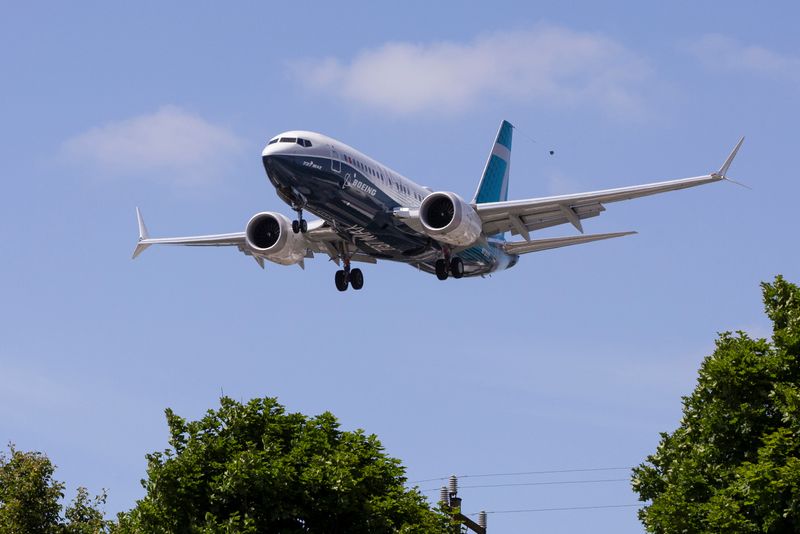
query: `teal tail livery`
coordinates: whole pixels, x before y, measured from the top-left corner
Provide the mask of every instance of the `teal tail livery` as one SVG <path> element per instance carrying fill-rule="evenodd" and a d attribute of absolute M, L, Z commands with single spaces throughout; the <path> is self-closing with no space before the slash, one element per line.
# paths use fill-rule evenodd
<path fill-rule="evenodd" d="M 513 127 L 508 121 L 503 120 L 501 124 L 478 187 L 472 202 L 474 204 L 503 201 L 508 200 L 508 186 L 509 180 Z"/>
<path fill-rule="evenodd" d="M 739 142 L 718 171 L 695 177 L 582 193 L 514 200 L 508 200 L 508 191 L 513 125 L 502 120 L 476 192 L 470 203 L 453 191 L 430 190 L 352 147 L 324 134 L 299 130 L 283 132 L 270 139 L 262 152 L 262 164 L 277 195 L 296 213 L 293 219 L 279 212 L 265 211 L 254 214 L 239 232 L 178 237 L 150 237 L 140 211 L 136 208 L 139 233 L 134 258 L 152 245 L 167 245 L 232 247 L 253 258 L 262 269 L 266 263 L 304 267 L 305 261 L 318 255 L 329 258 L 339 266 L 333 280 L 338 291 L 363 289 L 364 273 L 352 263 L 402 262 L 445 281 L 449 278 L 480 277 L 516 266 L 521 255 L 626 236 L 635 232 L 584 234 L 583 220 L 601 215 L 611 203 L 727 180 L 726 174 L 743 140 Z M 534 239 L 534 232 L 561 225 L 571 225 L 581 234 Z M 313 213 L 318 219 L 305 220 L 304 212 Z"/>

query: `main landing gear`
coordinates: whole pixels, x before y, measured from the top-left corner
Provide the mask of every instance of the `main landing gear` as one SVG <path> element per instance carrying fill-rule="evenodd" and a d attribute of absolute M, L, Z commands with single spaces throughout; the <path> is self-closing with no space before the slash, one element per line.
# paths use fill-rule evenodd
<path fill-rule="evenodd" d="M 435 263 L 435 269 L 436 275 L 439 280 L 446 280 L 451 274 L 454 278 L 458 279 L 462 278 L 464 274 L 464 265 L 462 259 L 456 256 L 449 260 L 445 259 L 438 259 Z"/>
<path fill-rule="evenodd" d="M 336 271 L 335 276 L 335 284 L 337 289 L 342 292 L 347 290 L 350 284 L 354 290 L 359 290 L 363 288 L 364 282 L 363 272 L 358 268 L 351 269 L 349 260 L 344 262 L 344 269 Z"/>

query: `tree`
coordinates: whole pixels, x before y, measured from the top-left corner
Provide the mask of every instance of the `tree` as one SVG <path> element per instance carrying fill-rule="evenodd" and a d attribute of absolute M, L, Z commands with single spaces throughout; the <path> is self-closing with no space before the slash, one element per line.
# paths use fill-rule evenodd
<path fill-rule="evenodd" d="M 799 532 L 800 525 L 800 288 L 778 276 L 773 283 L 761 283 L 766 313 L 773 324 L 772 341 L 751 338 L 743 332 L 719 334 L 714 352 L 701 364 L 697 385 L 691 395 L 683 398 L 683 416 L 679 427 L 672 434 L 662 433 L 658 449 L 633 471 L 633 488 L 643 501 L 650 500 L 651 504 L 640 510 L 639 516 L 647 530 L 654 533 L 756 533 Z"/>
<path fill-rule="evenodd" d="M 64 534 L 99 534 L 112 531 L 113 523 L 104 519 L 104 515 L 102 509 L 105 504 L 107 496 L 105 490 L 99 495 L 91 498 L 86 488 L 80 486 L 77 490 L 77 494 L 71 505 L 66 508 L 65 512 L 66 522 L 63 530 Z"/>
<path fill-rule="evenodd" d="M 61 517 L 62 507 L 60 502 L 64 495 L 64 484 L 52 478 L 56 468 L 46 455 L 36 452 L 26 452 L 17 450 L 13 445 L 9 445 L 9 456 L 0 451 L 0 532 L 12 534 L 97 534 L 108 532 L 109 522 L 104 520 L 101 508 L 105 501 L 105 492 L 91 500 L 85 488 L 78 488 L 76 499 L 66 510 L 66 520 Z"/>
<path fill-rule="evenodd" d="M 48 458 L 41 453 L 17 451 L 13 445 L 9 445 L 10 456 L 0 452 L 0 531 L 12 533 L 49 534 L 55 532 L 59 526 L 61 506 L 59 502 L 63 495 L 64 484 L 53 480 L 54 467 Z"/>
<path fill-rule="evenodd" d="M 376 436 L 340 430 L 336 418 L 327 412 L 315 417 L 288 412 L 273 398 L 255 399 L 243 404 L 222 396 L 219 410 L 209 411 L 201 420 L 188 422 L 167 408 L 166 415 L 170 433 L 169 449 L 148 455 L 147 479 L 142 481 L 147 494 L 130 512 L 118 515 L 120 532 L 181 533 L 247 532 L 314 533 L 332 532 L 371 533 L 394 532 L 448 532 L 446 515 L 430 509 L 418 491 L 405 488 L 404 470 L 399 461 L 386 455 Z"/>

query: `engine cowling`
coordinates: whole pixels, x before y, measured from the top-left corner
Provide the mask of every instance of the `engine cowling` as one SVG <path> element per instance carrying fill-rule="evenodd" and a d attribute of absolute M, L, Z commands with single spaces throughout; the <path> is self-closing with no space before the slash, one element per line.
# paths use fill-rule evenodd
<path fill-rule="evenodd" d="M 291 221 L 283 214 L 271 212 L 262 212 L 255 215 L 248 221 L 245 232 L 245 236 L 248 247 L 253 254 L 273 262 L 284 265 L 289 265 L 298 263 L 306 256 L 307 244 L 303 234 L 293 234 Z"/>
<path fill-rule="evenodd" d="M 460 197 L 454 193 L 448 192 L 436 192 L 428 195 L 423 201 L 419 209 L 420 222 L 427 233 L 436 240 L 455 246 L 470 246 L 478 240 L 482 232 L 482 223 L 476 211 Z"/>

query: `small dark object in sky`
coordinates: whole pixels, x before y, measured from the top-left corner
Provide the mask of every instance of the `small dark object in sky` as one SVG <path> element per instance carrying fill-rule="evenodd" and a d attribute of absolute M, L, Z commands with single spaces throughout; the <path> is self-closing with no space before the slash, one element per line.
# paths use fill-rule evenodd
<path fill-rule="evenodd" d="M 551 156 L 554 155 L 554 150 L 550 150 L 549 153 Z"/>

